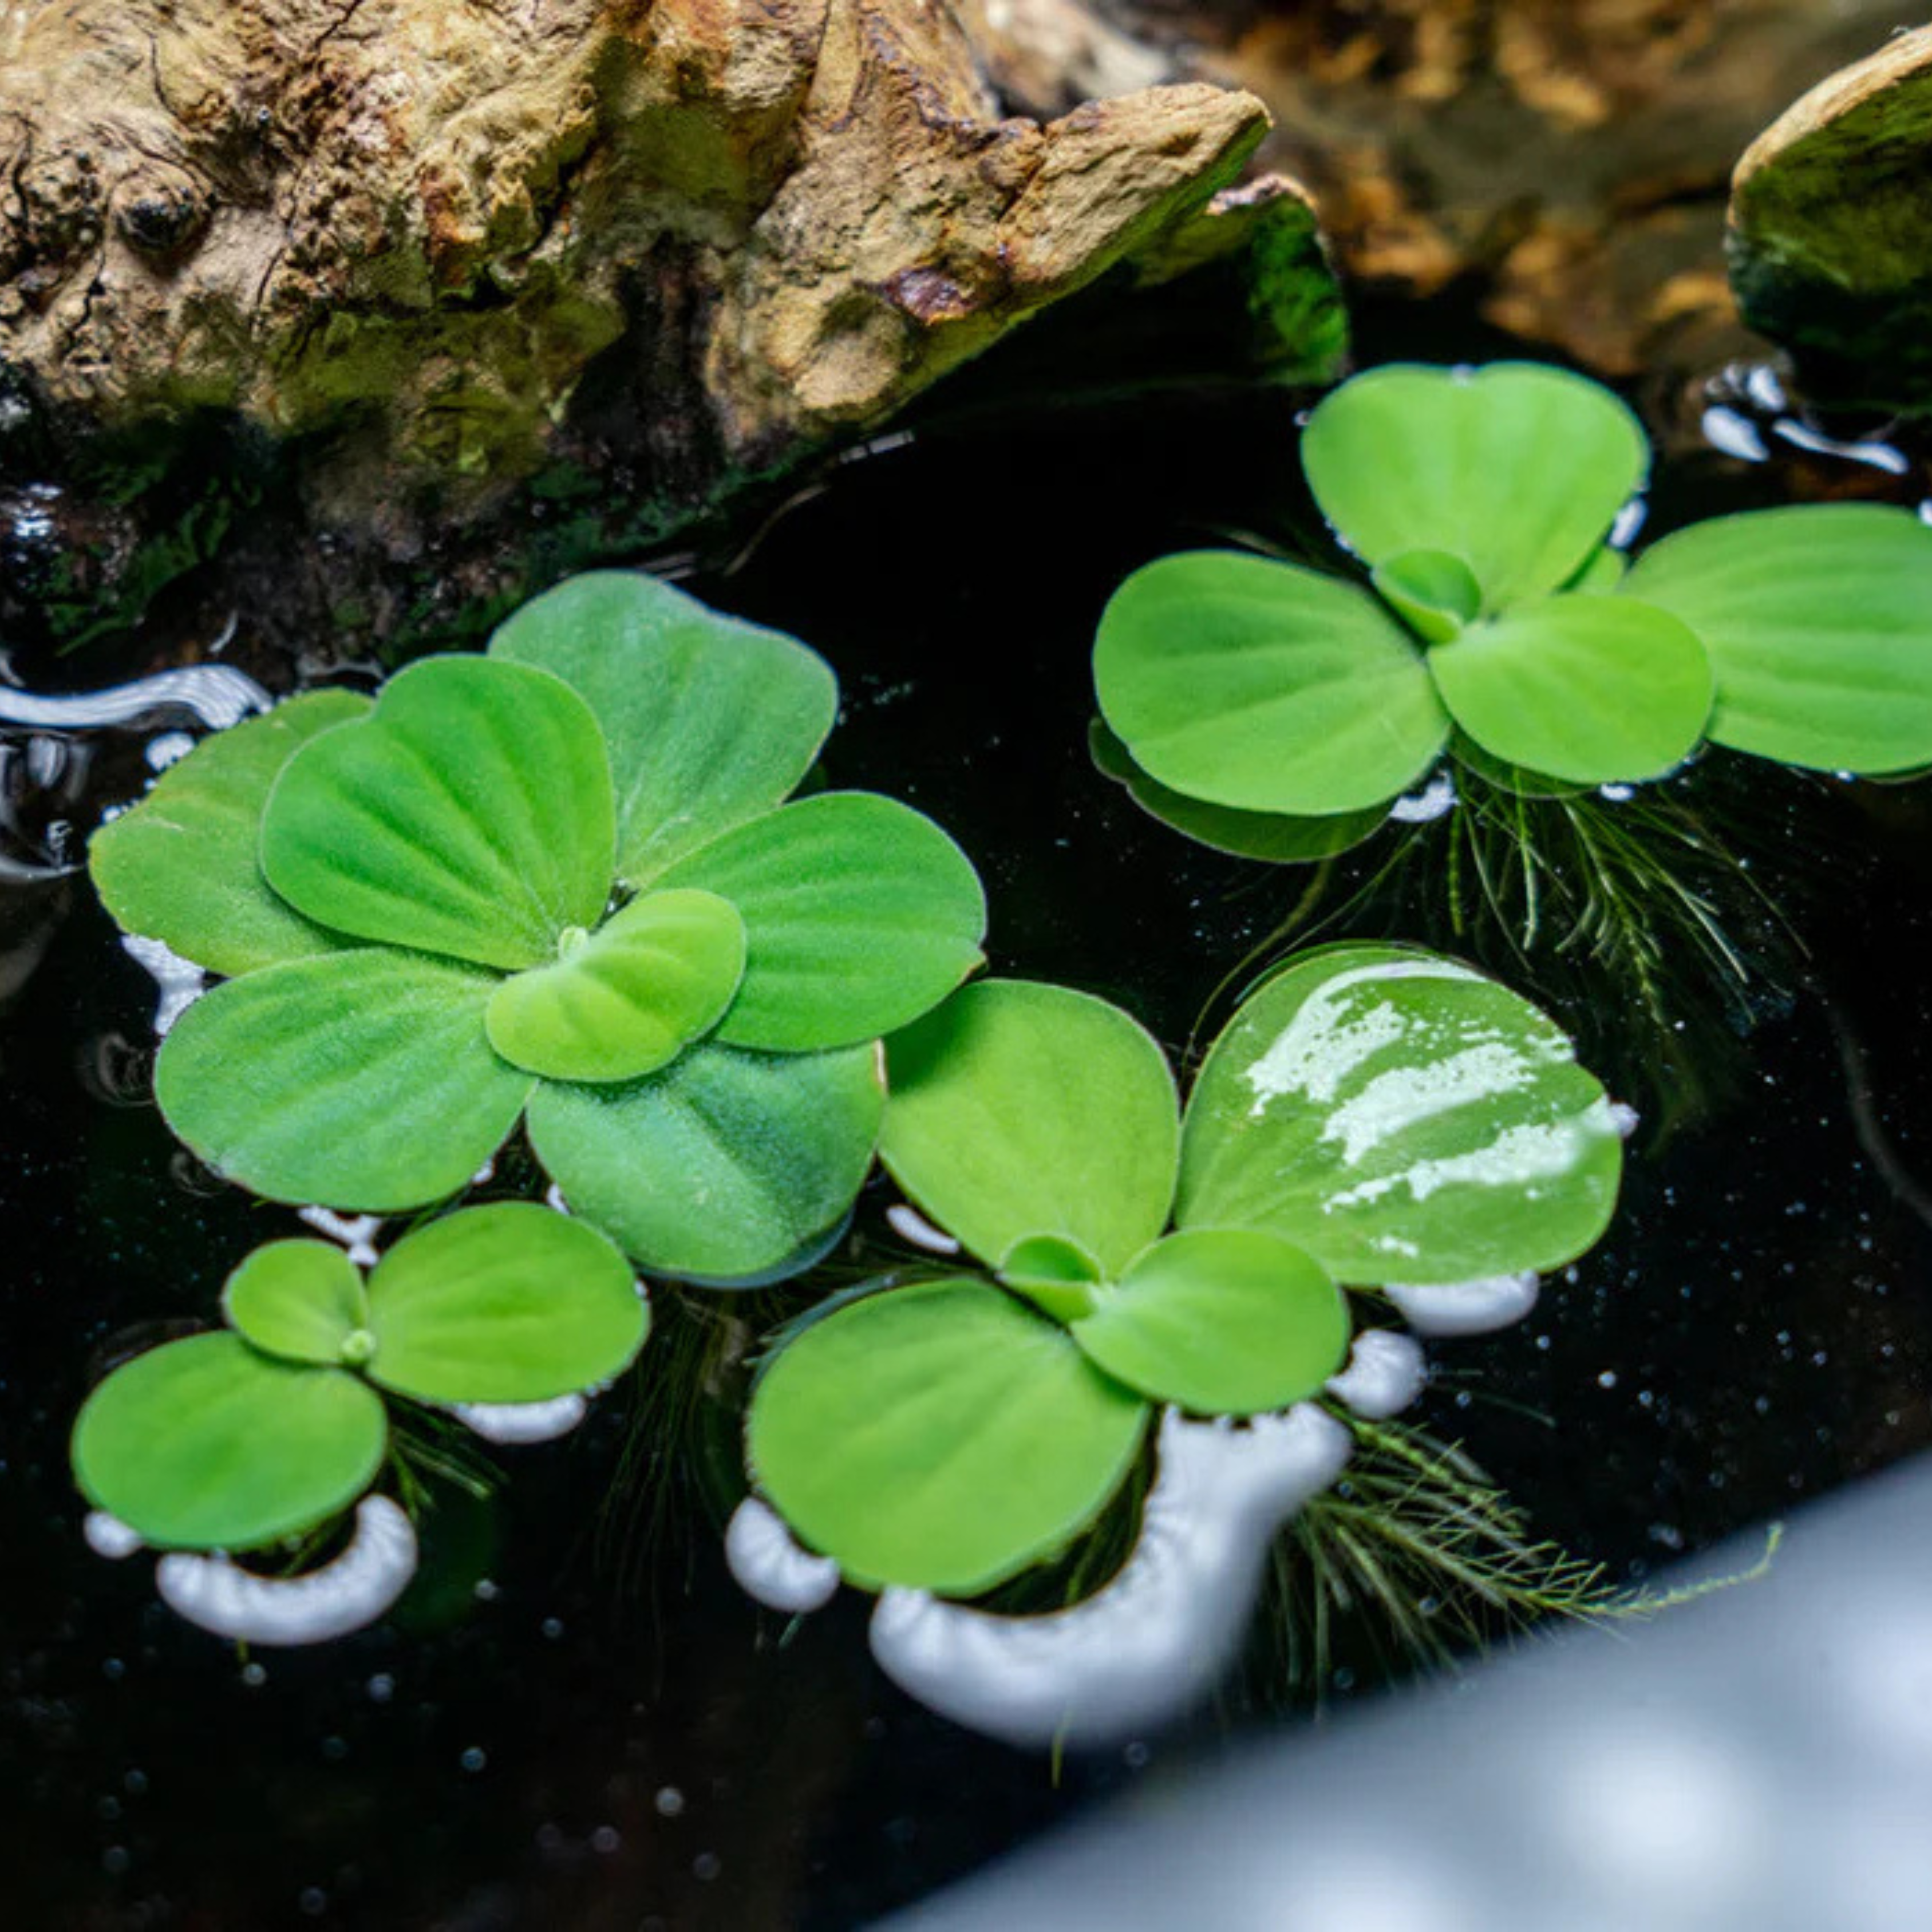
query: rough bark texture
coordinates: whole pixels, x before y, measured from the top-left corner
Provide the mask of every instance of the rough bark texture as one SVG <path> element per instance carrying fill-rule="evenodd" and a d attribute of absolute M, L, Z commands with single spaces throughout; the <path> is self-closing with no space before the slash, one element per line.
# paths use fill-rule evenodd
<path fill-rule="evenodd" d="M 1856 399 L 1924 407 L 1932 400 L 1932 28 L 1906 34 L 1805 94 L 1748 148 L 1733 178 L 1729 242 L 1732 282 L 1747 320 L 1801 354 L 1814 388 Z"/>
<path fill-rule="evenodd" d="M 943 0 L 41 0 L 0 12 L 0 615 L 32 605 L 68 634 L 121 616 L 288 486 L 300 492 L 302 526 L 337 555 L 295 565 L 318 580 L 300 608 L 355 635 L 379 639 L 422 628 L 406 592 L 344 554 L 412 562 L 440 547 L 446 598 L 528 580 L 484 570 L 452 533 L 534 478 L 550 502 L 622 497 L 662 528 L 738 479 L 876 424 L 1010 328 L 1125 262 L 1150 272 L 1242 241 L 1282 196 L 1223 196 L 1267 130 L 1253 98 L 1202 83 L 1138 91 L 1041 122 L 1004 118 L 961 13 Z M 1327 286 L 1305 200 L 1290 197 L 1314 276 Z"/>
<path fill-rule="evenodd" d="M 202 407 L 229 409 L 283 436 L 331 428 L 358 410 L 382 418 L 398 456 L 439 475 L 529 468 L 586 363 L 626 332 L 626 285 L 666 248 L 692 256 L 708 298 L 702 354 L 728 439 L 736 447 L 877 418 L 1004 328 L 1098 274 L 1229 181 L 1265 126 L 1258 103 L 1202 86 L 1138 95 L 1043 127 L 1003 120 L 951 10 L 924 0 L 548 0 L 460 6 L 422 0 L 54 0 L 8 14 L 0 110 L 0 344 L 49 399 L 110 424 Z"/>
<path fill-rule="evenodd" d="M 1916 16 L 1895 0 L 984 0 L 1003 20 L 1007 67 L 1031 73 L 1035 100 L 1046 46 L 1075 44 L 1070 28 L 1044 36 L 1038 18 L 1076 11 L 1166 56 L 1166 65 L 1133 79 L 1210 79 L 1250 90 L 1267 102 L 1276 124 L 1258 159 L 1308 184 L 1339 261 L 1358 283 L 1424 296 L 1449 288 L 1496 327 L 1553 346 L 1616 376 L 1702 370 L 1762 350 L 1737 321 L 1721 259 L 1725 203 L 1731 167 L 1748 142 L 1796 94 Z"/>

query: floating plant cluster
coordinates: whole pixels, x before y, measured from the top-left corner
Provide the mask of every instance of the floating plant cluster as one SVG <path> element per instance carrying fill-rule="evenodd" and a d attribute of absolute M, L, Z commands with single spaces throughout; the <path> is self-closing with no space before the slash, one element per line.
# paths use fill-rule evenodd
<path fill-rule="evenodd" d="M 798 641 L 724 617 L 643 575 L 578 578 L 514 614 L 481 655 L 426 658 L 375 697 L 315 690 L 208 739 L 93 839 L 93 877 L 125 933 L 218 979 L 165 1030 L 154 1085 L 170 1126 L 218 1174 L 274 1201 L 346 1213 L 428 1212 L 368 1273 L 325 1241 L 272 1242 L 229 1277 L 221 1329 L 150 1349 L 106 1378 L 76 1424 L 73 1462 L 100 1547 L 160 1549 L 163 1594 L 212 1628 L 266 1642 L 346 1629 L 382 1613 L 414 1559 L 408 1514 L 387 1492 L 393 1406 L 448 1412 L 510 1440 L 629 1367 L 650 1325 L 634 1270 L 735 1288 L 803 1275 L 836 1244 L 876 1159 L 947 1254 L 822 1298 L 769 1339 L 744 1418 L 748 1492 L 727 1535 L 732 1569 L 761 1601 L 803 1612 L 848 1584 L 878 1594 L 871 1641 L 884 1669 L 937 1709 L 1025 1744 L 1115 1736 L 1204 1689 L 1232 1652 L 1276 1531 L 1336 1479 L 1364 1428 L 1413 1401 L 1426 1371 L 1412 1334 L 1474 1333 L 1527 1313 L 1540 1276 L 1586 1253 L 1615 1212 L 1627 1122 L 1544 1013 L 1470 965 L 1409 946 L 1350 943 L 1294 956 L 1248 993 L 1182 1094 L 1166 1052 L 1123 1010 L 1064 986 L 979 980 L 986 908 L 973 866 L 930 820 L 874 794 L 807 790 L 838 703 L 832 670 Z M 1208 842 L 1276 860 L 1325 856 L 1364 836 L 1444 756 L 1518 792 L 1656 778 L 1710 741 L 1799 766 L 1894 773 L 1932 762 L 1932 658 L 1914 628 L 1932 599 L 1932 535 L 1900 512 L 1834 507 L 1726 518 L 1670 537 L 1627 568 L 1610 535 L 1648 464 L 1638 424 L 1606 392 L 1562 372 L 1507 364 L 1474 374 L 1396 367 L 1345 384 L 1313 413 L 1304 453 L 1315 495 L 1370 583 L 1232 552 L 1169 557 L 1135 574 L 1108 607 L 1096 652 L 1098 760 L 1154 812 Z M 520 1126 L 550 1200 L 456 1206 Z M 1058 1564 L 1076 1601 L 1017 1616 L 982 1600 Z M 1100 1587 L 1079 1555 L 1138 1520 L 1131 1555 Z M 352 1510 L 355 1534 L 325 1571 L 302 1570 Z"/>
<path fill-rule="evenodd" d="M 1647 481 L 1649 448 L 1636 418 L 1604 388 L 1556 368 L 1506 362 L 1473 371 L 1390 364 L 1347 381 L 1314 409 L 1301 441 L 1302 463 L 1316 504 L 1368 581 L 1238 550 L 1186 552 L 1152 562 L 1126 580 L 1102 614 L 1094 650 L 1096 761 L 1152 814 L 1205 844 L 1270 860 L 1319 859 L 1366 838 L 1447 754 L 1479 779 L 1532 795 L 1658 779 L 1709 742 L 1802 769 L 1868 776 L 1906 774 L 1932 764 L 1932 532 L 1906 509 L 1873 505 L 1799 506 L 1720 517 L 1671 534 L 1630 562 L 1612 541 L 1619 514 Z"/>
<path fill-rule="evenodd" d="M 248 1551 L 312 1532 L 357 1502 L 381 1473 L 390 1450 L 386 1396 L 434 1406 L 541 1403 L 610 1382 L 634 1360 L 648 1333 L 648 1309 L 624 1256 L 586 1224 L 534 1204 L 510 1202 L 464 1209 L 416 1228 L 388 1249 L 367 1279 L 338 1246 L 310 1238 L 278 1240 L 256 1249 L 228 1277 L 220 1300 L 227 1327 L 154 1347 L 116 1369 L 91 1394 L 75 1424 L 72 1460 L 83 1494 L 116 1526 L 96 1526 L 126 1554 L 143 1544 L 172 1552 Z M 399 1591 L 410 1568 L 389 1571 Z"/>
<path fill-rule="evenodd" d="M 1562 1266 L 1593 1245 L 1614 1210 L 1622 1150 L 1611 1106 L 1553 1024 L 1506 988 L 1452 962 L 1400 948 L 1343 946 L 1307 956 L 1270 980 L 1243 1006 L 1206 1058 L 1184 1116 L 1160 1047 L 1118 1008 L 1060 987 L 994 980 L 971 986 L 890 1042 L 884 1163 L 910 1199 L 983 1268 L 878 1290 L 810 1314 L 771 1356 L 752 1394 L 746 1442 L 754 1482 L 781 1516 L 854 1582 L 973 1596 L 1061 1550 L 1106 1508 L 1162 1405 L 1195 1415 L 1253 1418 L 1317 1397 L 1348 1358 L 1354 1320 L 1342 1286 L 1456 1283 Z"/>
<path fill-rule="evenodd" d="M 391 679 L 375 703 L 334 690 L 304 695 L 200 747 L 94 840 L 91 865 L 104 901 L 122 926 L 227 979 L 187 1011 L 161 1048 L 155 1092 L 171 1126 L 217 1172 L 274 1200 L 380 1212 L 428 1205 L 460 1192 L 518 1124 L 568 1203 L 648 1269 L 737 1282 L 792 1273 L 834 1238 L 871 1164 L 883 1101 L 874 1042 L 941 1000 L 979 961 L 985 900 L 970 863 L 932 822 L 896 801 L 857 791 L 784 801 L 812 766 L 836 712 L 836 682 L 821 658 L 791 639 L 728 620 L 646 577 L 605 573 L 578 578 L 523 608 L 496 633 L 486 656 L 426 658 Z"/>

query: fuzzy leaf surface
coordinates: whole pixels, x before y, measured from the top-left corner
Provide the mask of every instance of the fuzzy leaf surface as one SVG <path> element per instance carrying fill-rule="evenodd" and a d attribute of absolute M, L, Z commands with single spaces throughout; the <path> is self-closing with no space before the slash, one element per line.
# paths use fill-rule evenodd
<path fill-rule="evenodd" d="M 354 1502 L 380 1470 L 388 1438 L 382 1401 L 359 1378 L 342 1370 L 281 1363 L 258 1353 L 238 1334 L 224 1332 L 194 1336 L 148 1351 L 114 1372 L 91 1395 L 76 1422 L 71 1450 L 76 1480 L 86 1497 L 162 1549 L 247 1550 L 320 1524 Z"/>
<path fill-rule="evenodd" d="M 870 1167 L 884 1105 L 877 1049 L 871 1045 L 814 1054 L 772 1055 L 734 1048 L 704 1042 L 657 1074 L 622 1085 L 542 1084 L 532 1100 L 527 1124 L 533 1148 L 574 1211 L 604 1232 L 646 1270 L 725 1285 L 750 1286 L 796 1271 L 848 1214 Z"/>
<path fill-rule="evenodd" d="M 1414 640 L 1382 604 L 1360 586 L 1286 562 L 1232 552 L 1189 552 L 1162 559 L 1136 572 L 1122 584 L 1102 613 L 1094 656 L 1096 687 L 1102 714 L 1136 764 L 1161 784 L 1212 804 L 1251 812 L 1320 816 L 1362 811 L 1394 798 L 1421 775 L 1442 749 L 1449 722 Z"/>
<path fill-rule="evenodd" d="M 338 931 L 370 940 L 513 970 L 550 959 L 566 928 L 593 926 L 602 916 L 614 875 L 614 823 L 608 761 L 595 718 L 575 691 L 550 674 L 472 656 L 422 659 L 390 679 L 369 718 L 319 736 L 290 759 L 273 788 L 262 821 L 261 864 L 271 886 L 306 915 Z"/>
<path fill-rule="evenodd" d="M 747 1426 L 748 1462 L 754 1481 L 806 1544 L 833 1557 L 848 1577 L 864 1586 L 896 1585 L 965 1596 L 991 1587 L 1058 1549 L 1097 1516 L 1120 1481 L 1139 1446 L 1149 1412 L 1142 1400 L 1094 1367 L 1062 1329 L 982 1281 L 951 1277 L 868 1295 L 805 1329 L 783 1348 L 754 1388 Z"/>
<path fill-rule="evenodd" d="M 589 704 L 604 732 L 617 799 L 618 874 L 633 886 L 650 881 L 680 856 L 778 806 L 806 776 L 833 723 L 838 703 L 836 679 L 823 658 L 794 638 L 724 616 L 668 585 L 640 574 L 601 571 L 574 578 L 525 605 L 496 631 L 488 649 L 492 658 L 533 665 L 566 679 Z"/>
<path fill-rule="evenodd" d="M 717 1036 L 728 1044 L 778 1052 L 810 1052 L 872 1040 L 915 1018 L 942 1000 L 980 960 L 986 908 L 977 874 L 958 847 L 930 819 L 898 802 L 872 794 L 835 792 L 796 800 L 722 836 L 661 875 L 660 884 L 714 892 L 734 906 L 746 924 L 746 954 L 743 980 Z"/>
<path fill-rule="evenodd" d="M 381 1259 L 370 1280 L 369 1305 L 376 1348 L 367 1372 L 379 1384 L 422 1402 L 514 1403 L 543 1401 L 598 1385 L 614 1378 L 635 1358 L 647 1334 L 648 1315 L 628 1264 L 610 1242 L 583 1222 L 532 1202 L 506 1202 L 464 1210 L 408 1234 Z"/>
<path fill-rule="evenodd" d="M 292 698 L 269 712 L 212 736 L 164 773 L 143 800 L 96 831 L 88 845 L 89 868 L 105 907 L 124 930 L 161 940 L 181 956 L 226 976 L 334 950 L 353 943 L 304 917 L 270 887 L 258 862 L 262 815 L 271 789 L 290 756 L 316 735 L 367 716 L 370 700 L 353 693 L 328 689 Z"/>
<path fill-rule="evenodd" d="M 1247 1415 L 1280 1409 L 1316 1394 L 1346 1358 L 1352 1325 L 1344 1298 L 1328 1275 L 1304 1251 L 1276 1234 L 1255 1228 L 1198 1228 L 1169 1234 L 1138 1256 L 1090 1315 L 1072 1324 L 1070 1332 L 1082 1349 L 1106 1372 L 1156 1402 L 1172 1402 L 1198 1413 Z"/>
<path fill-rule="evenodd" d="M 1712 670 L 1699 637 L 1674 616 L 1624 597 L 1561 593 L 1472 628 L 1432 652 L 1429 665 L 1443 698 L 1462 730 L 1496 760 L 1562 780 L 1583 784 L 1641 781 L 1660 776 L 1682 761 L 1702 740 L 1712 709 Z"/>
<path fill-rule="evenodd" d="M 328 1241 L 298 1238 L 268 1243 L 254 1250 L 228 1277 L 221 1298 L 227 1322 L 259 1350 L 287 1361 L 332 1365 L 342 1362 L 345 1344 L 368 1324 L 368 1304 L 361 1273 L 342 1249 Z"/>
<path fill-rule="evenodd" d="M 1584 378 L 1547 366 L 1504 362 L 1470 372 L 1403 363 L 1370 370 L 1344 383 L 1316 406 L 1302 438 L 1301 460 L 1319 507 L 1346 543 L 1372 568 L 1405 552 L 1431 550 L 1462 559 L 1481 587 L 1483 610 L 1492 613 L 1558 589 L 1593 555 L 1624 502 L 1642 484 L 1650 460 L 1647 439 L 1636 417 L 1608 390 Z"/>
<path fill-rule="evenodd" d="M 457 964 L 378 947 L 278 965 L 219 986 L 189 1008 L 165 1040 L 156 1064 L 156 1097 L 173 1131 L 218 1172 L 274 1200 L 379 1212 L 423 1205 L 463 1188 L 512 1129 L 535 1082 L 490 1048 L 484 1016 L 496 976 Z"/>
<path fill-rule="evenodd" d="M 742 977 L 746 952 L 745 926 L 732 905 L 714 895 L 693 890 L 650 892 L 634 898 L 560 959 L 513 976 L 497 986 L 486 1009 L 487 1030 L 492 1047 L 512 1064 L 550 1078 L 591 1082 L 626 1081 L 656 1070 L 712 1027 L 729 1007 Z"/>
<path fill-rule="evenodd" d="M 1708 728 L 1712 740 L 1738 750 L 1809 769 L 1877 775 L 1912 771 L 1932 763 L 1932 532 L 1906 509 L 1869 504 L 1789 506 L 1714 518 L 1668 536 L 1640 556 L 1624 582 L 1624 595 L 1676 615 L 1702 639 L 1716 676 L 1716 700 Z"/>
<path fill-rule="evenodd" d="M 992 1268 L 1002 1265 L 1016 1244 L 1032 1236 L 1057 1235 L 1077 1245 L 1112 1276 L 1162 1232 L 1172 1198 L 1178 1145 L 1178 1108 L 1172 1072 L 1160 1046 L 1126 1013 L 1106 1002 L 1063 987 L 1028 982 L 989 980 L 964 988 L 938 1010 L 886 1042 L 889 1098 L 879 1152 L 890 1172 L 920 1210 Z"/>

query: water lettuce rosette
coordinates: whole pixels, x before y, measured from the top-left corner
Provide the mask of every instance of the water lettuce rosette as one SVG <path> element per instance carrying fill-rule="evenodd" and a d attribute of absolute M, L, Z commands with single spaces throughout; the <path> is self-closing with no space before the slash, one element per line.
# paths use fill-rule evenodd
<path fill-rule="evenodd" d="M 1447 752 L 1490 781 L 1532 792 L 1648 781 L 1668 774 L 1706 742 L 1806 769 L 1872 776 L 1904 774 L 1932 764 L 1932 532 L 1906 509 L 1864 503 L 1792 506 L 1717 518 L 1671 534 L 1630 562 L 1610 541 L 1618 513 L 1646 484 L 1650 449 L 1638 419 L 1606 388 L 1561 369 L 1507 362 L 1474 370 L 1389 364 L 1343 383 L 1312 412 L 1300 451 L 1310 489 L 1336 536 L 1369 574 L 1366 584 L 1260 554 L 1197 550 L 1159 559 L 1126 579 L 1104 611 L 1095 645 L 1096 760 L 1150 812 L 1205 844 L 1270 860 L 1318 858 L 1364 838 Z"/>
<path fill-rule="evenodd" d="M 430 657 L 398 674 L 375 698 L 317 691 L 207 742 L 94 838 L 89 862 L 104 902 L 121 925 L 226 978 L 180 1018 L 158 1055 L 155 1091 L 173 1130 L 217 1172 L 270 1198 L 380 1212 L 418 1208 L 462 1191 L 521 1120 L 536 1155 L 570 1204 L 648 1269 L 720 1282 L 774 1278 L 808 1262 L 837 1232 L 869 1167 L 884 1104 L 878 1039 L 934 1006 L 979 962 L 986 909 L 974 868 L 940 828 L 902 803 L 860 790 L 790 797 L 813 766 L 837 711 L 836 680 L 820 657 L 791 638 L 725 617 L 649 577 L 610 572 L 574 578 L 514 613 L 481 655 Z"/>

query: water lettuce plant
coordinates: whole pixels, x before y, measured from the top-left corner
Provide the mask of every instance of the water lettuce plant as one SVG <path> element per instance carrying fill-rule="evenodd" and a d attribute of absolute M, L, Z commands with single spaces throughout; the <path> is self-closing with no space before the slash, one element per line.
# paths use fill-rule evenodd
<path fill-rule="evenodd" d="M 1614 519 L 1646 481 L 1649 448 L 1638 420 L 1606 389 L 1558 369 L 1507 362 L 1469 371 L 1396 364 L 1344 382 L 1311 413 L 1300 454 L 1316 503 L 1369 576 L 1366 584 L 1266 556 L 1196 551 L 1161 558 L 1129 577 L 1102 614 L 1094 651 L 1097 761 L 1148 809 L 1204 842 L 1265 859 L 1319 858 L 1357 842 L 1449 751 L 1482 778 L 1530 793 L 1658 778 L 1709 742 L 1794 766 L 1878 776 L 1932 765 L 1932 531 L 1903 508 L 1846 504 L 1778 508 L 1714 518 L 1664 538 L 1630 566 L 1609 540 Z"/>
<path fill-rule="evenodd" d="M 808 1315 L 768 1358 L 750 1402 L 746 1446 L 754 1484 L 801 1539 L 860 1584 L 975 1594 L 1059 1550 L 1101 1514 L 1136 1461 L 1157 1406 L 1223 1417 L 1253 1417 L 1317 1396 L 1347 1356 L 1353 1324 L 1343 1288 L 1452 1283 L 1563 1265 L 1593 1244 L 1612 1213 L 1621 1171 L 1621 1140 L 1609 1102 L 1552 1022 L 1496 982 L 1450 959 L 1400 946 L 1348 945 L 1304 953 L 1261 986 L 1213 1045 L 1184 1113 L 1163 1051 L 1128 1015 L 1104 1001 L 1058 986 L 1000 980 L 976 982 L 887 1042 L 890 1089 L 880 1157 L 911 1202 L 959 1242 L 970 1263 L 938 1278 L 881 1287 Z"/>
<path fill-rule="evenodd" d="M 812 768 L 836 714 L 836 680 L 821 658 L 794 639 L 727 618 L 649 577 L 612 572 L 572 579 L 513 614 L 481 656 L 428 658 L 393 676 L 375 700 L 319 691 L 206 742 L 92 842 L 91 870 L 118 922 L 228 978 L 188 1010 L 163 1043 L 155 1091 L 173 1130 L 218 1172 L 271 1198 L 378 1212 L 418 1207 L 462 1190 L 521 1120 L 537 1157 L 572 1205 L 649 1268 L 706 1280 L 766 1279 L 804 1265 L 837 1230 L 869 1167 L 884 1103 L 876 1040 L 929 1010 L 978 964 L 986 907 L 974 868 L 937 825 L 898 802 L 857 790 L 787 800 Z"/>
<path fill-rule="evenodd" d="M 227 1327 L 150 1348 L 114 1370 L 93 1390 L 76 1420 L 70 1451 L 77 1482 L 90 1502 L 164 1550 L 247 1551 L 318 1527 L 350 1508 L 378 1477 L 389 1450 L 386 1395 L 435 1406 L 538 1402 L 607 1382 L 631 1363 L 646 1338 L 649 1312 L 623 1256 L 585 1223 L 535 1204 L 510 1202 L 464 1209 L 405 1234 L 364 1278 L 340 1248 L 313 1238 L 278 1240 L 255 1250 L 226 1280 L 221 1301 Z"/>

